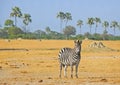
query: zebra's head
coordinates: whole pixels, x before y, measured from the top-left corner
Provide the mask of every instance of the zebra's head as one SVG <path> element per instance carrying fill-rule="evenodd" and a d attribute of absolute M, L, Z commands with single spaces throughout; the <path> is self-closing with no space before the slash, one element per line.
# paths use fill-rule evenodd
<path fill-rule="evenodd" d="M 77 53 L 81 51 L 81 47 L 82 41 L 76 40 L 74 41 L 75 45 L 75 48 L 74 48 Z"/>

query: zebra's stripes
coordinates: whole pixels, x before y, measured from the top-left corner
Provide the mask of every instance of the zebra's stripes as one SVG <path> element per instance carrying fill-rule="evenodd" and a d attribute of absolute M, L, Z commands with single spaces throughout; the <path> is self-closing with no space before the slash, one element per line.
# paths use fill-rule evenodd
<path fill-rule="evenodd" d="M 71 68 L 71 77 L 73 77 L 73 66 L 76 66 L 76 77 L 78 77 L 78 73 L 77 75 L 78 70 L 78 66 L 80 61 L 81 55 L 80 56 L 81 49 L 81 45 L 82 41 L 76 40 L 75 42 L 74 40 L 75 46 L 72 50 L 72 48 L 62 48 L 59 53 L 58 56 L 59 56 L 58 60 L 59 58 L 60 68 L 60 75 L 59 75 L 61 78 L 62 67 L 64 67 L 64 76 L 67 77 L 67 67 L 70 66 Z"/>

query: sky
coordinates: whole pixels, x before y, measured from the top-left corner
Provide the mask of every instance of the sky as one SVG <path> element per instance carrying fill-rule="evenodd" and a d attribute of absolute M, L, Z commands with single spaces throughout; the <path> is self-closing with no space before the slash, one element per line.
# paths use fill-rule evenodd
<path fill-rule="evenodd" d="M 10 19 L 14 20 L 14 18 L 10 17 L 10 14 L 12 10 L 12 8 L 16 6 L 20 8 L 23 14 L 26 13 L 27 13 L 31 15 L 32 23 L 29 24 L 27 28 L 30 31 L 41 30 L 45 31 L 45 28 L 49 26 L 51 29 L 51 30 L 55 31 L 60 32 L 60 21 L 57 17 L 56 19 L 57 13 L 61 11 L 66 13 L 67 12 L 71 13 L 72 17 L 72 21 L 70 21 L 69 20 L 68 25 L 71 25 L 75 27 L 77 31 L 78 34 L 80 30 L 78 26 L 76 25 L 78 20 L 80 19 L 83 20 L 84 25 L 82 27 L 82 33 L 89 32 L 89 26 L 85 23 L 87 23 L 87 18 L 92 17 L 98 17 L 102 20 L 100 21 L 105 21 L 105 20 L 110 22 L 115 20 L 116 21 L 120 23 L 120 10 L 119 12 L 120 6 L 120 0 L 0 0 L 0 24 L 3 28 L 5 20 Z M 17 21 L 19 27 L 23 27 L 24 25 L 21 19 L 18 19 L 18 23 Z M 103 30 L 100 29 L 104 29 L 100 26 L 97 28 L 97 32 L 100 33 L 102 33 Z M 117 35 L 120 35 L 120 30 L 117 29 L 116 32 Z M 113 29 L 109 29 L 110 34 L 113 34 Z M 92 29 L 96 29 L 94 25 Z M 92 33 L 94 33 L 94 30 L 93 31 Z"/>

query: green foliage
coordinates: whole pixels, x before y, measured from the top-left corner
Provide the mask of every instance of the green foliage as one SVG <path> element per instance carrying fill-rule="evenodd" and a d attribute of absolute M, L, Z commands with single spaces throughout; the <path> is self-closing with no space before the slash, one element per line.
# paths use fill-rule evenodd
<path fill-rule="evenodd" d="M 80 33 L 81 35 L 81 26 L 83 25 L 83 21 L 82 20 L 78 20 L 77 22 L 77 26 L 79 26 L 80 28 Z"/>
<path fill-rule="evenodd" d="M 20 17 L 18 18 L 22 17 L 22 13 L 20 8 L 15 6 L 16 7 L 12 8 L 12 13 L 11 11 L 10 16 L 15 18 L 15 26 L 17 26 L 17 17 Z"/>
<path fill-rule="evenodd" d="M 95 16 L 94 20 L 96 24 L 95 30 L 95 34 L 97 32 L 97 28 L 99 23 L 101 23 L 101 22 L 100 18 L 96 17 Z"/>
<path fill-rule="evenodd" d="M 67 26 L 68 21 L 71 20 L 72 20 L 72 18 L 71 13 L 67 12 L 66 13 L 62 12 L 60 12 L 57 14 L 57 18 L 60 18 L 60 25 L 61 33 L 63 31 L 62 28 L 63 21 L 67 22 L 66 23 L 65 26 Z"/>
<path fill-rule="evenodd" d="M 6 30 L 2 29 L 0 29 L 0 38 L 8 38 L 8 34 Z"/>
<path fill-rule="evenodd" d="M 78 39 L 81 40 L 85 39 L 85 36 L 80 34 L 78 34 L 78 36 L 77 34 L 75 38 L 74 36 L 74 39 Z"/>
<path fill-rule="evenodd" d="M 108 21 L 104 21 L 102 24 L 102 26 L 104 29 L 105 31 L 106 29 L 107 28 L 109 27 L 109 22 Z"/>
<path fill-rule="evenodd" d="M 75 35 L 76 34 L 76 30 L 75 27 L 71 26 L 65 26 L 67 27 L 63 30 L 64 36 L 65 34 L 67 39 L 70 35 Z"/>
<path fill-rule="evenodd" d="M 48 27 L 45 28 L 47 34 L 49 34 L 51 31 L 52 30 Z"/>
<path fill-rule="evenodd" d="M 74 29 L 73 32 L 74 33 L 69 32 L 71 33 L 67 36 L 66 34 L 62 34 L 55 31 L 50 31 L 48 35 L 48 33 L 41 30 L 37 30 L 34 32 L 28 32 L 25 34 L 20 28 L 16 27 L 4 27 L 4 29 L 0 29 L 0 38 L 9 38 L 14 39 L 18 38 L 29 39 L 41 39 L 39 40 L 44 39 L 74 39 L 72 40 L 76 39 L 80 39 L 82 40 L 86 38 L 93 40 L 120 40 L 120 36 L 115 36 L 108 34 L 108 32 L 106 30 L 102 33 L 104 34 L 100 34 L 96 33 L 95 34 L 91 34 L 88 32 L 83 35 L 82 34 L 74 35 L 75 31 Z M 73 29 L 75 28 L 72 26 L 67 26 L 67 28 L 66 28 L 68 32 L 71 30 L 71 28 Z M 70 30 L 68 30 L 69 28 Z"/>
<path fill-rule="evenodd" d="M 69 20 L 73 20 L 72 19 L 71 13 L 67 12 L 65 14 L 66 25 L 66 27 Z"/>
<path fill-rule="evenodd" d="M 6 26 L 14 26 L 14 24 L 13 20 L 9 19 L 7 19 L 4 24 Z"/>
<path fill-rule="evenodd" d="M 90 34 L 91 32 L 92 25 L 94 25 L 94 18 L 90 17 L 92 18 L 88 18 L 87 23 L 90 27 Z"/>
<path fill-rule="evenodd" d="M 115 29 L 118 28 L 119 28 L 118 22 L 116 21 L 112 21 L 110 27 L 113 28 L 114 32 L 114 36 L 115 34 Z"/>
<path fill-rule="evenodd" d="M 36 30 L 34 33 L 36 37 L 36 39 L 40 39 L 45 37 L 44 36 L 47 34 L 43 31 L 41 30 Z"/>
<path fill-rule="evenodd" d="M 34 32 L 28 32 L 26 31 L 26 27 L 31 21 L 32 23 L 31 15 L 29 14 L 25 14 L 23 15 L 20 8 L 15 6 L 16 7 L 12 8 L 12 13 L 11 11 L 10 16 L 15 18 L 15 19 L 14 23 L 11 19 L 7 19 L 4 24 L 6 26 L 2 29 L 1 27 L 0 32 L 0 38 L 10 38 L 14 39 L 16 38 L 33 39 L 82 39 L 82 40 L 86 38 L 94 40 L 120 40 L 120 36 L 115 36 L 115 29 L 118 28 L 120 29 L 120 23 L 116 22 L 118 21 L 113 21 L 109 24 L 109 22 L 107 21 L 102 22 L 102 25 L 104 29 L 103 32 L 103 34 L 100 34 L 96 33 L 96 32 L 98 25 L 99 24 L 101 23 L 101 19 L 97 17 L 93 18 L 88 18 L 87 23 L 90 27 L 90 32 L 83 33 L 85 34 L 83 35 L 82 36 L 81 29 L 82 24 L 83 26 L 83 21 L 79 19 L 77 22 L 77 26 L 81 27 L 80 28 L 80 34 L 76 35 L 76 28 L 72 26 L 71 25 L 67 26 L 68 21 L 73 19 L 72 18 L 72 17 L 71 13 L 67 12 L 66 13 L 62 12 L 60 12 L 57 14 L 57 18 L 61 19 L 60 20 L 60 24 L 61 32 L 62 32 L 64 33 L 59 33 L 55 31 L 53 31 L 48 27 L 45 28 L 45 32 L 41 30 L 37 30 Z M 24 27 L 24 31 L 21 30 L 21 28 L 17 27 L 17 18 L 22 18 L 23 20 L 23 24 L 25 25 Z M 112 35 L 108 34 L 109 30 L 106 30 L 109 26 L 110 25 L 111 28 L 114 28 L 114 35 Z M 91 34 L 91 29 L 93 24 L 95 24 L 95 33 L 93 34 Z M 65 26 L 64 31 L 62 27 L 63 22 L 65 22 Z M 15 21 L 15 26 L 14 24 Z"/>
<path fill-rule="evenodd" d="M 9 38 L 17 38 L 18 36 L 17 35 L 19 34 L 23 34 L 23 32 L 20 28 L 16 27 L 5 27 L 4 29 L 7 33 L 9 36 Z"/>
<path fill-rule="evenodd" d="M 31 15 L 29 14 L 24 14 L 23 17 L 23 22 L 26 26 L 27 25 L 31 22 L 32 22 Z"/>
<path fill-rule="evenodd" d="M 60 18 L 60 27 L 62 33 L 62 28 L 63 20 L 65 19 L 65 15 L 64 12 L 60 12 L 57 14 L 57 18 Z"/>

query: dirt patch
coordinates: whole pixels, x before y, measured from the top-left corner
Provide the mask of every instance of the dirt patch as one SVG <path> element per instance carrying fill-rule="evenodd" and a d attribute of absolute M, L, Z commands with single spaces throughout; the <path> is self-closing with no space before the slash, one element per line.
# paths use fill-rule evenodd
<path fill-rule="evenodd" d="M 4 48 L 0 49 L 0 51 L 30 51 L 27 49 L 21 48 L 17 49 L 19 48 Z"/>
<path fill-rule="evenodd" d="M 102 82 L 107 82 L 108 80 L 104 78 L 104 79 L 99 80 Z"/>
<path fill-rule="evenodd" d="M 105 48 L 106 46 L 101 42 L 93 42 L 88 46 L 91 48 Z"/>
<path fill-rule="evenodd" d="M 40 83 L 41 83 L 44 81 L 42 80 L 37 81 Z"/>

